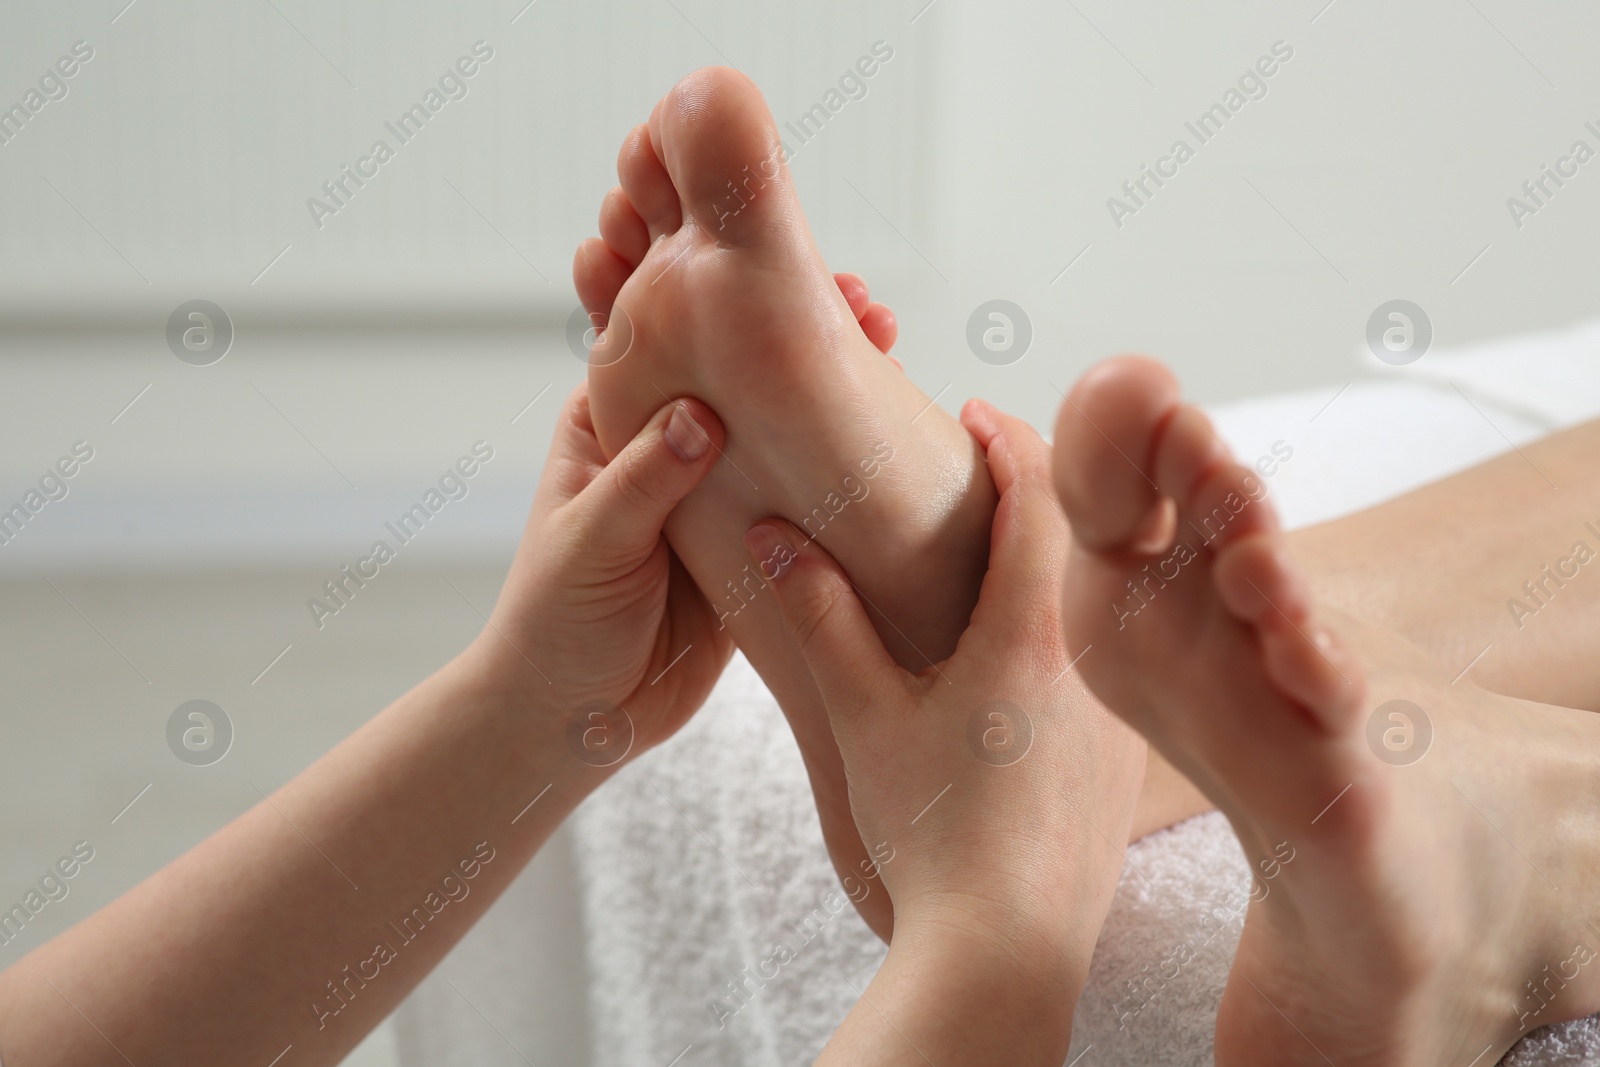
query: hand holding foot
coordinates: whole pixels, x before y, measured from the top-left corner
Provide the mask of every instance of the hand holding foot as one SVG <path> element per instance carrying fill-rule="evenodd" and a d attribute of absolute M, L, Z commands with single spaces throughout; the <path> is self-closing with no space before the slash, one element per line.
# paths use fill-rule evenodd
<path fill-rule="evenodd" d="M 590 362 L 595 431 L 607 456 L 624 445 L 669 395 L 700 396 L 726 419 L 727 437 L 716 467 L 669 519 L 667 537 L 727 628 L 773 692 L 791 723 L 810 777 L 829 851 L 841 876 L 852 876 L 869 857 L 849 816 L 842 765 L 813 681 L 740 539 L 758 518 L 781 515 L 856 574 L 875 627 L 896 661 L 915 670 L 950 654 L 970 615 L 982 577 L 995 496 L 980 451 L 967 433 L 882 355 L 894 336 L 892 316 L 868 299 L 858 279 L 830 274 L 805 222 L 770 114 L 756 87 L 737 71 L 707 68 L 682 79 L 625 141 L 617 161 L 620 184 L 601 208 L 600 239 L 584 243 L 575 262 L 575 283 L 589 311 L 606 317 L 605 343 L 613 354 Z M 876 894 L 861 906 L 866 921 L 887 938 L 890 921 Z"/>
<path fill-rule="evenodd" d="M 116 900 L 0 972 L 0 1053 L 8 1064 L 217 1064 L 286 1062 L 322 1067 L 340 1063 L 454 946 L 575 807 L 625 759 L 669 736 L 703 701 L 731 648 L 701 595 L 673 558 L 660 531 L 666 515 L 711 469 L 723 428 L 706 406 L 692 399 L 668 403 L 608 465 L 588 420 L 586 391 L 580 386 L 564 407 L 522 544 L 490 623 L 473 645 L 260 803 Z M 626 752 L 573 737 L 574 715 L 591 699 L 626 705 L 636 731 L 620 738 L 598 729 L 602 744 L 628 743 Z M 705 651 L 661 676 L 686 641 Z M 73 849 L 69 878 L 94 851 Z"/>
<path fill-rule="evenodd" d="M 844 761 L 854 819 L 875 860 L 862 875 L 880 877 L 894 905 L 894 933 L 888 960 L 824 1054 L 822 1062 L 998 1062 L 1060 1065 L 1071 1039 L 1071 1017 L 1115 883 L 1143 772 L 1143 746 L 1070 678 L 1059 641 L 1056 589 L 1063 575 L 1067 533 L 1049 482 L 1047 448 L 1030 427 L 974 400 L 963 419 L 983 447 L 1000 500 L 994 519 L 990 565 L 971 624 L 950 659 L 915 676 L 895 663 L 879 640 L 851 582 L 822 550 L 779 519 L 758 524 L 747 535 L 747 547 L 774 588 L 788 626 L 818 682 Z"/>
<path fill-rule="evenodd" d="M 527 706 L 568 717 L 586 703 L 623 708 L 631 721 L 630 758 L 670 737 L 702 705 L 732 652 L 731 640 L 663 537 L 662 528 L 670 512 L 711 470 L 725 435 L 720 420 L 700 401 L 682 398 L 662 406 L 633 440 L 608 463 L 593 430 L 586 386 L 580 385 L 566 401 L 517 555 L 490 622 L 476 644 Z M 539 649 L 541 664 L 527 658 L 524 649 Z M 691 646 L 702 655 L 679 658 Z"/>

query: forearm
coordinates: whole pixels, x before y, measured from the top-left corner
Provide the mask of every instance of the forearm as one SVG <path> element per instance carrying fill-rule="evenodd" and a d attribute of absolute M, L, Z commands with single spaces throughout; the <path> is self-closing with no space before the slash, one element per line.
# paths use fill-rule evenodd
<path fill-rule="evenodd" d="M 476 646 L 411 691 L 289 783 L 127 894 L 0 974 L 0 1053 L 7 1067 L 59 1064 L 270 1063 L 292 1043 L 295 1064 L 335 1064 L 408 993 L 493 901 L 570 811 L 606 774 L 570 754 L 560 726 L 496 687 L 503 673 L 487 666 L 494 654 Z"/>
<path fill-rule="evenodd" d="M 1070 1047 L 1073 1013 L 1084 984 L 1092 943 L 1082 951 L 1050 954 L 1043 937 L 1009 952 L 956 928 L 899 921 L 886 960 L 817 1060 L 819 1067 L 866 1064 L 923 1067 L 927 1064 L 996 1063 L 1060 1067 Z"/>

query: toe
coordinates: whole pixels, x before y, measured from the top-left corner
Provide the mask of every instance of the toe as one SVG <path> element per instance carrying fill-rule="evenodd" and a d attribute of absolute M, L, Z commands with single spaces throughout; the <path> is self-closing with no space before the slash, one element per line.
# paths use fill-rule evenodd
<path fill-rule="evenodd" d="M 873 302 L 859 318 L 860 326 L 867 337 L 879 351 L 888 354 L 896 342 L 898 334 L 897 321 L 892 311 L 886 306 L 880 303 Z"/>
<path fill-rule="evenodd" d="M 624 191 L 616 186 L 605 197 L 600 211 L 599 226 L 601 238 L 612 251 L 632 268 L 636 268 L 648 250 L 651 241 L 648 227 Z"/>
<path fill-rule="evenodd" d="M 834 274 L 835 282 L 862 330 L 872 344 L 881 352 L 887 355 L 897 340 L 898 332 L 897 322 L 891 310 L 885 305 L 871 301 L 867 284 L 859 275 L 847 272 Z"/>
<path fill-rule="evenodd" d="M 1168 416 L 1162 428 L 1159 441 L 1153 457 L 1151 475 L 1160 491 L 1178 501 L 1188 501 L 1202 481 L 1230 462 L 1231 455 L 1207 417 L 1195 407 L 1183 403 Z"/>
<path fill-rule="evenodd" d="M 1063 403 L 1056 426 L 1054 471 L 1057 489 L 1079 545 L 1096 552 L 1126 546 L 1148 528 L 1159 499 L 1151 462 L 1155 442 L 1165 422 L 1179 406 L 1179 390 L 1176 380 L 1163 365 L 1143 357 L 1119 357 L 1093 368 L 1081 378 Z"/>
<path fill-rule="evenodd" d="M 590 238 L 581 243 L 575 255 L 573 270 L 574 285 L 582 303 L 591 316 L 601 316 L 600 323 L 609 317 L 614 302 L 622 286 L 632 272 L 632 267 L 620 257 L 603 241 L 597 238 Z"/>
<path fill-rule="evenodd" d="M 1246 536 L 1262 533 L 1278 536 L 1281 527 L 1275 510 L 1267 499 L 1265 486 L 1252 470 L 1228 458 L 1201 475 L 1185 495 L 1172 497 L 1178 504 L 1178 536 L 1190 538 L 1194 548 L 1203 545 L 1218 553 Z"/>
<path fill-rule="evenodd" d="M 1277 689 L 1332 732 L 1349 727 L 1351 711 L 1362 697 L 1363 668 L 1348 655 L 1337 635 L 1315 617 L 1309 580 L 1288 553 L 1288 545 L 1272 519 L 1256 518 L 1254 529 L 1238 534 L 1237 529 L 1251 521 L 1241 512 L 1235 518 L 1223 503 L 1219 513 L 1202 519 L 1202 523 L 1227 523 L 1215 541 L 1221 545 L 1211 567 L 1211 581 L 1230 614 L 1254 629 L 1259 639 L 1262 671 Z M 1234 474 L 1234 464 L 1223 463 L 1212 483 Z M 1270 516 L 1270 508 L 1261 502 L 1262 515 Z"/>
<path fill-rule="evenodd" d="M 617 167 L 621 187 L 636 212 L 646 224 L 649 239 L 653 241 L 678 229 L 682 220 L 678 195 L 653 143 L 649 127 L 641 124 L 633 129 L 625 140 L 619 153 Z"/>
<path fill-rule="evenodd" d="M 1158 491 L 1177 503 L 1178 538 L 1199 537 L 1201 543 L 1219 552 L 1243 537 L 1260 532 L 1274 532 L 1279 528 L 1275 511 L 1266 499 L 1266 487 L 1252 470 L 1237 463 L 1205 414 L 1190 405 L 1180 405 L 1164 420 L 1155 443 L 1151 466 Z"/>
<path fill-rule="evenodd" d="M 1305 710 L 1330 733 L 1346 732 L 1353 726 L 1366 691 L 1364 670 L 1332 629 L 1314 620 L 1307 620 L 1303 626 L 1282 625 L 1260 629 L 1262 663 L 1266 676 L 1280 691 Z"/>
<path fill-rule="evenodd" d="M 729 67 L 699 69 L 678 82 L 651 115 L 650 135 L 680 196 L 683 214 L 724 244 L 756 244 L 793 232 L 793 227 L 771 227 L 770 221 L 799 210 L 791 192 L 775 125 L 761 93 L 745 75 Z"/>
<path fill-rule="evenodd" d="M 1234 616 L 1252 625 L 1303 624 L 1311 615 L 1310 583 L 1289 557 L 1282 539 L 1269 532 L 1258 532 L 1236 541 L 1217 556 L 1213 571 L 1213 580 L 1225 605 Z"/>
<path fill-rule="evenodd" d="M 869 291 L 865 280 L 855 273 L 834 273 L 835 281 L 855 317 L 859 322 L 870 305 Z"/>

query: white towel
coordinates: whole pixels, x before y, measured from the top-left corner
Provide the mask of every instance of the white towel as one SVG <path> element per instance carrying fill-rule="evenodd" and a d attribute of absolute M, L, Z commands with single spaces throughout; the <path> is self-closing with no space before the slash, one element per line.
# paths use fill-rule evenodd
<path fill-rule="evenodd" d="M 736 657 L 705 709 L 668 745 L 644 756 L 581 808 L 573 832 L 586 945 L 592 1063 L 600 1066 L 809 1064 L 867 983 L 886 951 L 850 908 L 831 916 L 822 902 L 835 887 L 798 752 L 774 700 L 742 657 Z M 1412 368 L 1379 367 L 1388 379 L 1231 405 L 1212 412 L 1236 454 L 1247 459 L 1293 451 L 1270 479 L 1277 503 L 1293 526 L 1319 521 L 1375 503 L 1600 412 L 1600 323 L 1579 329 L 1451 355 L 1434 353 Z M 1095 1067 L 1210 1064 L 1214 1015 L 1242 924 L 1242 912 L 1218 924 L 1201 921 L 1249 885 L 1246 865 L 1225 819 L 1213 813 L 1147 837 L 1131 848 L 1077 1014 L 1072 1055 Z M 1600 1067 L 1600 1016 L 1537 1031 L 1503 1061 L 1516 1067 Z M 1122 1027 L 1126 982 L 1156 969 L 1185 940 L 1195 957 Z M 455 1041 L 481 1042 L 484 1062 L 500 1062 L 506 1048 L 459 1004 Z M 799 949 L 794 958 L 760 986 L 746 977 L 782 938 Z M 827 919 L 808 940 L 794 926 L 819 910 Z M 439 1028 L 447 1012 L 435 1003 L 430 1019 Z M 736 1000 L 727 983 L 742 981 L 746 991 Z"/>

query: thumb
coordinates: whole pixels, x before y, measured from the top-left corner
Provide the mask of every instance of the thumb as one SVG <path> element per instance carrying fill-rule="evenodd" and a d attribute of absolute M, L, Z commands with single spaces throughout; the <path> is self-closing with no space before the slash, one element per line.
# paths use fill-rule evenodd
<path fill-rule="evenodd" d="M 849 724 L 865 712 L 895 698 L 896 681 L 905 673 L 887 652 L 851 584 L 837 563 L 816 543 L 796 534 L 793 528 L 780 520 L 767 520 L 752 527 L 745 537 L 746 548 L 759 568 L 761 577 L 773 585 L 785 624 L 798 645 L 835 724 Z"/>
<path fill-rule="evenodd" d="M 703 402 L 685 397 L 665 405 L 572 501 L 578 524 L 593 554 L 609 559 L 644 557 L 656 549 L 667 516 L 704 478 L 720 457 L 725 431 L 718 417 Z"/>

